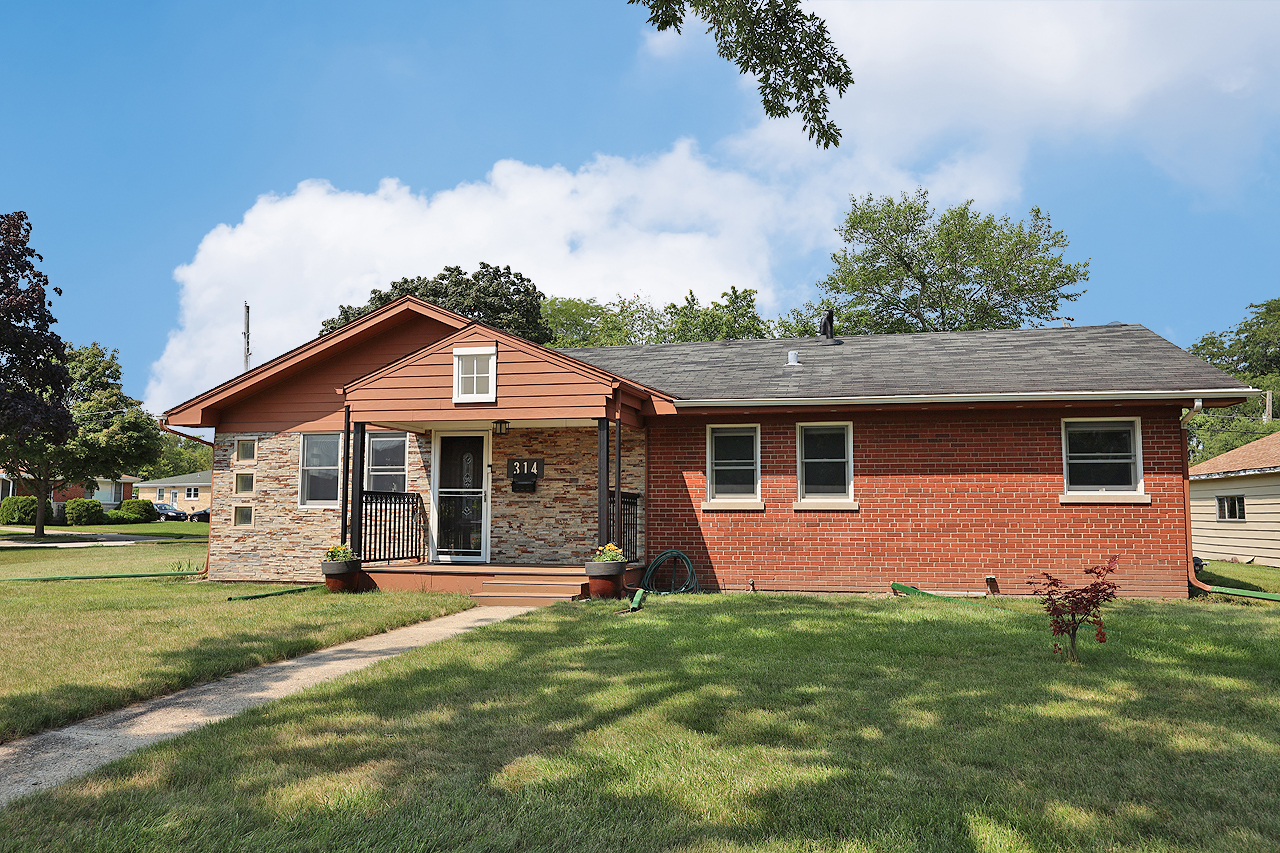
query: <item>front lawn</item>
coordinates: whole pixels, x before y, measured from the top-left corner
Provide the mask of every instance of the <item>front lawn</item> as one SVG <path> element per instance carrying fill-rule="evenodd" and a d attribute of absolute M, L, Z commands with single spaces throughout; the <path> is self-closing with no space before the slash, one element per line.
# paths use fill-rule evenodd
<path fill-rule="evenodd" d="M 1208 562 L 1206 568 L 1196 576 L 1202 582 L 1210 585 L 1230 588 L 1273 593 L 1280 593 L 1280 569 L 1264 566 L 1215 560 Z"/>
<path fill-rule="evenodd" d="M 227 597 L 286 588 L 278 585 L 221 584 L 181 579 L 28 582 L 0 580 L 0 742 L 274 661 L 468 608 L 472 603 L 464 596 L 427 593 L 336 595 L 321 590 L 250 601 L 227 601 Z M 177 542 L 94 548 L 0 550 L 0 578 L 195 570 L 204 566 L 205 544 Z"/>
<path fill-rule="evenodd" d="M 1029 600 L 981 604 L 929 600 L 725 595 L 652 599 L 642 612 L 621 617 L 611 603 L 560 605 L 421 649 L 139 753 L 88 778 L 14 803 L 0 814 L 0 850 L 256 850 L 857 851 L 965 853 L 976 851 L 1275 851 L 1280 838 L 1280 606 L 1234 607 L 1199 602 L 1120 602 L 1109 608 L 1107 644 L 1082 643 L 1083 666 L 1053 656 L 1046 619 Z"/>

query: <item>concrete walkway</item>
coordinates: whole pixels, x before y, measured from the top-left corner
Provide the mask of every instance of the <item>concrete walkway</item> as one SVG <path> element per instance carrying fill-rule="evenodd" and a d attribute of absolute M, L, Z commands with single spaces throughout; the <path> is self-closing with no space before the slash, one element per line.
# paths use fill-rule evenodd
<path fill-rule="evenodd" d="M 55 786 L 125 756 L 141 748 L 172 737 L 399 654 L 453 636 L 476 627 L 499 622 L 534 609 L 530 607 L 480 607 L 325 649 L 302 657 L 263 666 L 217 681 L 91 718 L 83 722 L 0 746 L 0 806 L 26 793 Z"/>

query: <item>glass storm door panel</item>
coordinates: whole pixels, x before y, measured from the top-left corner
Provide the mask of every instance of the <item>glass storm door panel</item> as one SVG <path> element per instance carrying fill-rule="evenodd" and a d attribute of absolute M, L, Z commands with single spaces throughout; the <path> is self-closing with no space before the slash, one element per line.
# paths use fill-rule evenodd
<path fill-rule="evenodd" d="M 437 554 L 440 559 L 484 560 L 484 545 L 487 503 L 486 497 L 485 440 L 484 436 L 442 436 L 439 441 L 439 457 L 437 461 Z"/>

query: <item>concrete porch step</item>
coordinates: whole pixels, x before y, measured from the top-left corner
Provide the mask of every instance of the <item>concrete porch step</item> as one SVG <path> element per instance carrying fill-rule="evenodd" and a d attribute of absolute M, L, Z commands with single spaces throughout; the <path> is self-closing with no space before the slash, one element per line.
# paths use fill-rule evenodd
<path fill-rule="evenodd" d="M 573 596 L 551 593 L 537 593 L 531 592 L 521 593 L 512 591 L 501 593 L 475 593 L 470 596 L 479 606 L 531 606 L 536 607 L 549 606 L 556 603 L 573 600 Z"/>

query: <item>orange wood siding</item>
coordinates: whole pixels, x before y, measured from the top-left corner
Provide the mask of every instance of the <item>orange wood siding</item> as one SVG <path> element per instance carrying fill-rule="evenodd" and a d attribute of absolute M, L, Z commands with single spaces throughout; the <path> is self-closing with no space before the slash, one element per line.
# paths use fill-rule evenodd
<path fill-rule="evenodd" d="M 526 352 L 498 341 L 496 403 L 453 403 L 453 346 L 461 347 L 494 344 L 493 338 L 478 329 L 475 335 L 456 338 L 447 345 L 414 359 L 347 394 L 354 418 L 366 421 L 407 421 L 519 419 L 606 417 L 613 394 L 612 384 L 575 371 L 538 352 Z"/>
<path fill-rule="evenodd" d="M 454 330 L 437 321 L 413 314 L 404 323 L 386 330 L 370 341 L 359 343 L 278 382 L 222 411 L 218 429 L 225 432 L 329 431 L 342 430 L 344 398 L 336 389 L 438 340 Z"/>

